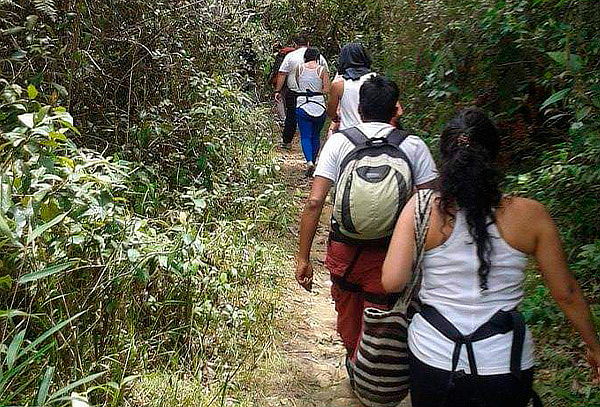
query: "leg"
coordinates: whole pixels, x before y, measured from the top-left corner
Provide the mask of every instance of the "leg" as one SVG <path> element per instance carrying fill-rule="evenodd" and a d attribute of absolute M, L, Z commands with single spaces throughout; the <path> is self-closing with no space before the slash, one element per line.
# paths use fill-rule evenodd
<path fill-rule="evenodd" d="M 358 343 L 362 329 L 362 313 L 364 305 L 362 295 L 341 289 L 338 285 L 334 284 L 331 289 L 331 293 L 335 303 L 335 308 L 337 312 L 337 331 L 341 338 L 346 348 L 348 355 L 352 357 Z M 347 272 L 355 256 L 357 249 L 356 247 L 343 244 L 338 242 L 330 241 L 327 246 L 327 251 L 325 265 L 333 277 L 341 277 Z"/>
<path fill-rule="evenodd" d="M 438 369 L 425 364 L 418 359 L 409 351 L 410 385 L 411 402 L 413 407 L 431 407 L 450 406 L 446 401 L 451 376 L 451 372 Z"/>
<path fill-rule="evenodd" d="M 454 373 L 429 366 L 418 359 L 409 350 L 409 360 L 411 380 L 411 399 L 414 407 L 477 407 L 481 406 L 492 407 L 526 407 L 531 396 L 533 377 L 532 370 L 522 372 L 523 378 L 519 380 L 511 374 L 506 374 L 483 376 L 476 377 L 459 372 Z M 452 377 L 452 387 L 450 385 Z"/>
<path fill-rule="evenodd" d="M 285 107 L 286 115 L 283 132 L 283 140 L 284 144 L 289 144 L 293 139 L 294 134 L 296 130 L 297 121 L 296 120 L 296 96 L 294 92 L 288 90 L 285 95 Z"/>
<path fill-rule="evenodd" d="M 308 162 L 312 160 L 312 150 L 311 135 L 313 130 L 313 126 L 310 118 L 301 108 L 296 109 L 296 114 L 300 135 L 302 149 L 306 160 Z"/>
<path fill-rule="evenodd" d="M 484 405 L 488 407 L 502 407 L 506 406 L 517 407 L 526 407 L 532 395 L 533 374 L 533 369 L 523 371 L 521 381 L 511 374 L 506 374 L 486 376 L 481 376 L 477 378 L 479 393 Z"/>
<path fill-rule="evenodd" d="M 317 162 L 316 161 L 320 148 L 320 140 L 321 132 L 324 126 L 326 117 L 324 114 L 320 117 L 315 119 L 314 126 L 314 131 L 312 140 L 313 158 L 313 162 Z"/>
<path fill-rule="evenodd" d="M 348 357 L 353 357 L 355 351 L 359 341 L 362 328 L 362 319 L 363 301 L 360 294 L 342 290 L 335 283 L 331 288 L 331 292 L 335 305 L 335 309 L 337 313 L 336 325 L 336 329 L 345 346 Z"/>

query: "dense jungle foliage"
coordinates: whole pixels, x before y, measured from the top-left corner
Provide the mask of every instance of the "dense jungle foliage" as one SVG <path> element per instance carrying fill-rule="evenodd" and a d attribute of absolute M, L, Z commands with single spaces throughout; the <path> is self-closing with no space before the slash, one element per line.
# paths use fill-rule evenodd
<path fill-rule="evenodd" d="M 295 220 L 292 198 L 284 189 L 272 146 L 277 140 L 271 117 L 266 77 L 274 43 L 287 43 L 302 30 L 332 63 L 346 41 L 360 40 L 371 50 L 377 70 L 393 77 L 401 85 L 406 125 L 435 145 L 441 125 L 461 106 L 478 105 L 492 113 L 505 134 L 504 156 L 508 191 L 542 200 L 560 223 L 572 267 L 599 315 L 600 219 L 600 5 L 595 0 L 420 0 L 318 0 L 308 1 L 200 0 L 143 2 L 139 0 L 0 0 L 0 284 L 2 344 L 0 348 L 0 405 L 59 405 L 75 390 L 97 405 L 261 405 L 248 377 L 276 338 L 283 277 L 290 271 L 287 229 Z M 532 272 L 523 311 L 536 332 L 541 367 L 538 388 L 549 406 L 600 405 L 600 390 L 590 385 L 579 342 Z"/>

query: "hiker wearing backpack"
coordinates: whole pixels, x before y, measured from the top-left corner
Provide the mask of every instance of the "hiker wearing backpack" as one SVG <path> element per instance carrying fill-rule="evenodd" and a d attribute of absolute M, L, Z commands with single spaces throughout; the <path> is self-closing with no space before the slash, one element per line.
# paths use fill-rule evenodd
<path fill-rule="evenodd" d="M 274 61 L 268 76 L 268 80 L 273 89 L 277 89 L 277 78 L 280 67 L 286 55 L 295 50 L 297 48 L 291 47 L 281 47 L 279 44 L 274 47 Z M 282 125 L 285 121 L 286 114 L 285 103 L 286 93 L 288 90 L 287 85 L 284 80 L 282 88 L 280 91 L 282 97 L 275 101 L 275 105 L 278 119 Z"/>
<path fill-rule="evenodd" d="M 524 296 L 523 284 L 529 255 L 535 258 L 544 281 L 551 294 L 586 344 L 593 377 L 600 380 L 600 346 L 588 306 L 578 284 L 568 269 L 559 233 L 554 222 L 544 206 L 534 200 L 504 195 L 501 190 L 502 180 L 496 163 L 501 143 L 495 124 L 480 109 L 470 108 L 462 111 L 445 126 L 440 139 L 441 164 L 439 190 L 435 191 L 430 206 L 430 227 L 422 238 L 424 251 L 419 297 L 422 309 L 414 317 L 408 329 L 409 366 L 411 399 L 413 407 L 467 407 L 472 406 L 525 407 L 533 397 L 535 407 L 542 403 L 532 390 L 534 367 L 534 347 L 532 337 L 517 309 Z M 417 277 L 412 273 L 415 244 L 413 214 L 416 206 L 414 198 L 404 208 L 396 226 L 383 267 L 382 285 L 389 292 L 400 292 L 406 285 L 412 286 Z"/>
<path fill-rule="evenodd" d="M 275 88 L 275 101 L 278 102 L 284 99 L 286 108 L 286 117 L 282 137 L 282 147 L 289 150 L 297 125 L 296 113 L 297 97 L 299 90 L 296 78 L 294 74 L 299 66 L 304 63 L 304 55 L 309 44 L 306 38 L 299 37 L 295 40 L 296 50 L 289 53 L 284 58 L 278 71 Z M 321 54 L 318 63 L 327 69 L 327 62 Z M 288 91 L 283 95 L 282 92 L 284 88 L 284 84 L 288 87 Z"/>
<path fill-rule="evenodd" d="M 320 146 L 320 134 L 325 122 L 326 117 L 325 96 L 329 91 L 330 82 L 328 70 L 319 64 L 320 53 L 318 49 L 310 47 L 306 51 L 304 55 L 305 63 L 298 66 L 295 73 L 299 90 L 297 100 L 297 106 L 296 113 L 301 140 L 302 149 L 307 163 L 306 175 L 310 177 L 313 173 L 317 156 Z"/>
<path fill-rule="evenodd" d="M 335 80 L 332 84 L 327 110 L 327 114 L 332 120 L 332 131 L 343 130 L 355 126 L 361 123 L 361 119 L 358 108 L 359 104 L 359 90 L 364 82 L 375 75 L 371 70 L 371 59 L 363 45 L 359 43 L 348 43 L 341 49 L 338 64 L 338 70 L 339 80 Z"/>
<path fill-rule="evenodd" d="M 330 273 L 333 285 L 331 290 L 337 313 L 337 328 L 349 355 L 353 355 L 361 330 L 363 309 L 369 305 L 388 307 L 393 301 L 392 296 L 387 296 L 381 285 L 381 268 L 396 219 L 405 203 L 413 193 L 413 189 L 430 186 L 437 176 L 435 164 L 425 143 L 416 136 L 410 136 L 389 124 L 398 112 L 399 89 L 395 83 L 381 76 L 376 76 L 365 81 L 360 91 L 359 109 L 363 123 L 331 136 L 324 145 L 316 167 L 311 191 L 302 215 L 300 227 L 299 249 L 295 276 L 299 284 L 309 291 L 312 286 L 313 271 L 310 259 L 310 251 L 325 199 L 331 187 L 335 185 L 335 200 L 325 264 Z"/>

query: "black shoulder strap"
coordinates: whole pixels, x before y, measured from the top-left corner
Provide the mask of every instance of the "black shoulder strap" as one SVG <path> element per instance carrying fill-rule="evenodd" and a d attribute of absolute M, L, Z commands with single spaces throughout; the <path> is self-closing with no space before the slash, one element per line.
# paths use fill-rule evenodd
<path fill-rule="evenodd" d="M 352 128 L 345 129 L 340 132 L 356 146 L 362 145 L 369 141 L 368 137 L 361 131 L 361 130 L 356 127 L 350 127 Z"/>
<path fill-rule="evenodd" d="M 387 136 L 388 143 L 389 143 L 397 147 L 399 147 L 404 141 L 408 136 L 409 134 L 405 131 L 397 129 L 393 129 Z"/>

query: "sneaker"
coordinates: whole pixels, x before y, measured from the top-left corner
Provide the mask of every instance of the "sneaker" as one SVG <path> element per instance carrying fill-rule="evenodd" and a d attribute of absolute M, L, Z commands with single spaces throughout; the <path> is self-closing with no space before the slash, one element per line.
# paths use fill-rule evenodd
<path fill-rule="evenodd" d="M 315 170 L 315 166 L 312 162 L 308 162 L 307 164 L 307 168 L 305 174 L 309 178 L 313 176 Z"/>

